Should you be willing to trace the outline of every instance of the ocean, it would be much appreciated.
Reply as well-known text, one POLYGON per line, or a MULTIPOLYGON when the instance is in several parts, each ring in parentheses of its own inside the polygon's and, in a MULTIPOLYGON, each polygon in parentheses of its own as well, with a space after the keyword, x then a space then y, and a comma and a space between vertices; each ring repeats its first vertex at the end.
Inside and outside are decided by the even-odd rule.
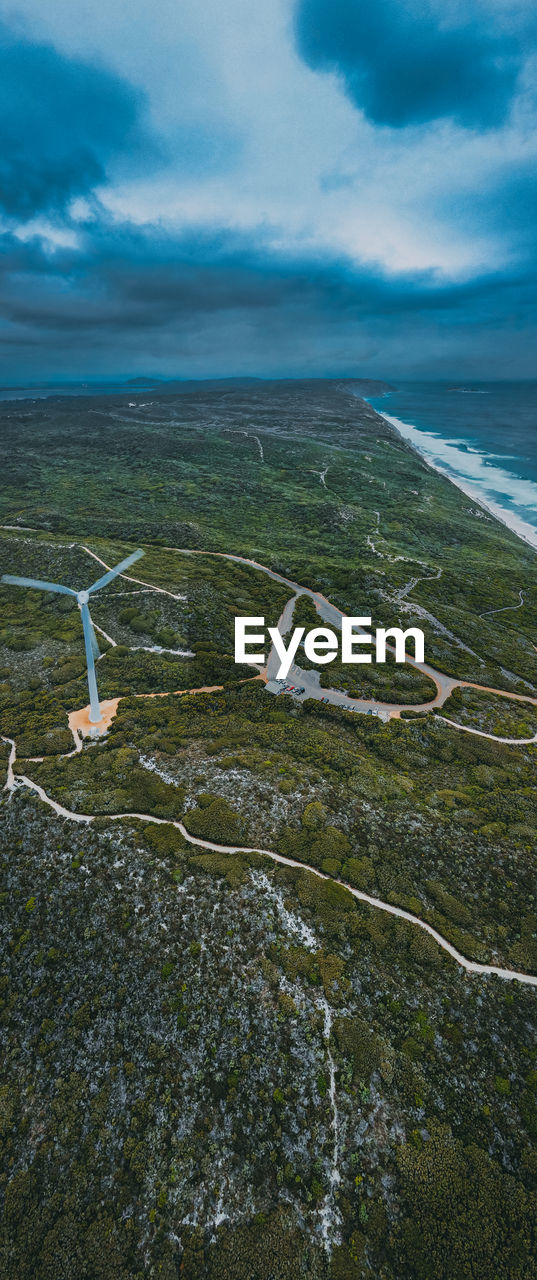
POLYGON ((392 392, 367 399, 428 461, 493 512, 533 546, 537 547, 537 382, 459 384, 409 382, 400 384, 392 392))

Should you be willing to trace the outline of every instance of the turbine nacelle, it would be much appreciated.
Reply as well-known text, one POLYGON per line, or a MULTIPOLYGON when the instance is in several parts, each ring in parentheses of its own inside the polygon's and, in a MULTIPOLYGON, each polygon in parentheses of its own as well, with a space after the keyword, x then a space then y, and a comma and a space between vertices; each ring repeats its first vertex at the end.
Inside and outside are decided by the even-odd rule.
POLYGON ((89 609, 89 600, 91 595, 99 591, 118 575, 122 573, 144 554, 143 550, 138 549, 109 570, 88 588, 77 591, 61 584, 10 575, 3 575, 1 581, 7 584, 17 585, 71 596, 75 598, 80 609, 85 643, 88 685, 90 698, 90 724, 97 726, 103 721, 99 702, 95 669, 95 659, 99 654, 99 648, 89 609))

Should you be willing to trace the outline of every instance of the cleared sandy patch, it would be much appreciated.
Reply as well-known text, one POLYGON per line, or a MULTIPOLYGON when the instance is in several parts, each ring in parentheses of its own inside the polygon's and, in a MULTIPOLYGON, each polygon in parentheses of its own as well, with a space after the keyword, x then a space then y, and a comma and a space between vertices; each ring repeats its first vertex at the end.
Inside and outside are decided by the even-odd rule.
POLYGON ((104 735, 108 730, 117 712, 120 698, 110 700, 100 701, 100 707, 103 719, 96 725, 90 721, 90 705, 78 710, 70 712, 68 716, 69 727, 74 734, 75 730, 84 737, 99 737, 104 735))

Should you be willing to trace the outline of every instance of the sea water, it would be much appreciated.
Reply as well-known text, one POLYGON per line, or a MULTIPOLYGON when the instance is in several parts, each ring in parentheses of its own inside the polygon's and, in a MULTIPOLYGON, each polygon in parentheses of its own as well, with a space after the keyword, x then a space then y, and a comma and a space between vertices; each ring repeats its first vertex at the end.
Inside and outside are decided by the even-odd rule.
POLYGON ((424 456, 430 464, 438 468, 501 518, 528 541, 537 547, 537 382, 498 383, 437 383, 410 382, 397 384, 390 393, 367 398, 374 408, 385 416, 424 456))

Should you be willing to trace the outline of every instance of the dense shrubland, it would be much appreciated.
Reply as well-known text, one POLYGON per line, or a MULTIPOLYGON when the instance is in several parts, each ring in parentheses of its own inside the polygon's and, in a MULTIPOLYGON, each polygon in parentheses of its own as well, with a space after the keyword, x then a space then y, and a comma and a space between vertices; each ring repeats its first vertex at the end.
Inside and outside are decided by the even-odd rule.
MULTIPOLYGON (((65 826, 24 795, 1 807, 2 946, 6 960, 0 1016, 6 1050, 1 1085, 3 1223, 0 1234, 0 1272, 11 1280, 165 1277, 293 1280, 303 1270, 320 1280, 376 1275, 451 1280, 460 1276, 530 1280, 535 1256, 537 1077, 532 1028, 534 993, 494 981, 470 980, 412 928, 359 905, 338 885, 326 886, 304 871, 269 866, 259 858, 196 853, 172 827, 122 823, 112 831, 65 826), (330 1223, 338 1242, 330 1260, 321 1245, 320 1215, 329 1187, 333 1140, 329 1051, 336 1067, 340 1185, 330 1223), (192 1227, 192 1215, 214 1225, 221 1204, 227 1218, 205 1231, 192 1227), (328 1041, 323 1001, 332 1012, 328 1041)), ((324 816, 311 806, 303 826, 315 834, 324 816)))
MULTIPOLYGON (((254 569, 207 555, 177 554, 171 547, 245 554, 323 593, 347 612, 371 614, 376 625, 423 625, 429 662, 460 677, 522 693, 537 684, 534 554, 423 464, 374 412, 333 385, 316 383, 157 395, 146 410, 118 397, 2 407, 4 461, 0 519, 39 530, 1 533, 2 569, 83 587, 102 572, 82 542, 111 564, 140 542, 147 552, 133 574, 173 593, 174 598, 119 580, 94 602, 94 619, 117 643, 100 638, 99 685, 102 697, 123 696, 107 739, 73 756, 66 712, 87 702, 80 621, 75 604, 61 598, 0 587, 0 731, 16 740, 20 768, 65 807, 98 817, 90 827, 58 820, 25 789, 0 801, 1 928, 5 969, 0 988, 4 1053, 0 1081, 0 1275, 8 1280, 292 1280, 533 1280, 536 1265, 537 1085, 535 993, 525 987, 467 976, 420 930, 355 900, 337 879, 421 916, 469 956, 537 973, 535 748, 512 748, 451 729, 433 714, 385 724, 326 705, 272 697, 231 659, 235 614, 261 614, 275 624, 289 591, 254 569), (252 855, 205 851, 187 842, 169 820, 180 818, 199 840, 271 848, 322 871, 329 880, 252 855), (330 1199, 334 1141, 333 1090, 337 1108, 337 1189, 330 1199), (222 691, 182 696, 137 697, 209 685, 222 691), (517 604, 523 590, 524 608, 482 618, 488 610, 517 604), (331 1249, 322 1247, 323 1212, 331 1249)), ((502 736, 532 736, 535 709, 466 689, 451 696, 445 714, 502 736)), ((389 664, 351 674, 357 694, 410 703, 432 696, 427 679, 389 664)), ((301 596, 294 621, 315 626, 318 615, 301 596)), ((351 690, 348 674, 332 663, 322 678, 351 690)))

